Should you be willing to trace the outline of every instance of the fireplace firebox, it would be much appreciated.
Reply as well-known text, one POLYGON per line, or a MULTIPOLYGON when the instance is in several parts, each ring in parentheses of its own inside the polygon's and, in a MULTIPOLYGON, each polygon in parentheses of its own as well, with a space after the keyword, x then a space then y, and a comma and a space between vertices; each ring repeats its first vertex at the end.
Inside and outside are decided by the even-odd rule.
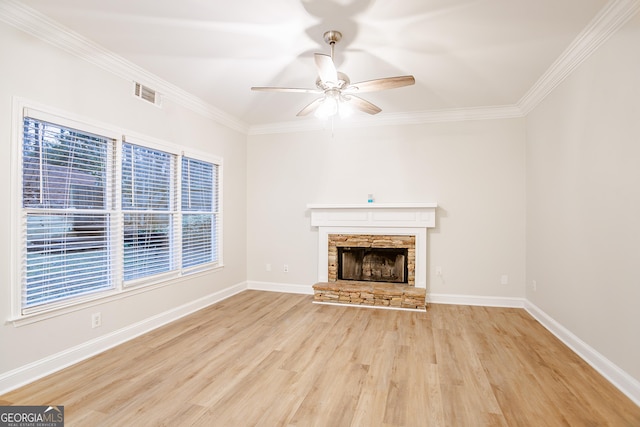
POLYGON ((408 248, 384 248, 362 247, 337 247, 337 270, 338 280, 344 280, 397 283, 402 284, 408 284, 408 248))

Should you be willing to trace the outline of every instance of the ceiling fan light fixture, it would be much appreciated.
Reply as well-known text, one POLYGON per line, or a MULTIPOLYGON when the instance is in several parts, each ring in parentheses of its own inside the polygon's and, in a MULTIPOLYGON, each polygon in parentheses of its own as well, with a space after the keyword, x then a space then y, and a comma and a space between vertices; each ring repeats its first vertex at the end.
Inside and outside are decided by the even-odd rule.
POLYGON ((338 96, 329 95, 324 97, 314 113, 314 116, 320 119, 325 120, 332 117, 337 116, 343 119, 349 118, 354 112, 354 108, 349 102, 349 98, 342 95, 338 96))
POLYGON ((337 114, 339 110, 338 101, 335 97, 331 96, 326 96, 316 110, 314 114, 317 118, 322 119, 327 119, 337 114))
POLYGON ((338 113, 340 117, 340 118, 344 119, 348 118, 352 116, 354 112, 354 110, 353 106, 349 103, 349 98, 341 95, 340 99, 338 113))

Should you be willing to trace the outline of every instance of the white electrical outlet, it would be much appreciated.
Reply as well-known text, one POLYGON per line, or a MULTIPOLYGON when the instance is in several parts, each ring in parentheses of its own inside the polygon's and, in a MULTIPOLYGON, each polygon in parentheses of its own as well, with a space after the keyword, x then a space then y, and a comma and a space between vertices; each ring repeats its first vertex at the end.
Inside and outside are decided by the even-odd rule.
POLYGON ((503 285, 508 285, 508 275, 504 274, 501 277, 500 283, 503 285))
POLYGON ((537 291, 537 282, 536 280, 532 280, 532 287, 533 291, 537 291))
POLYGON ((286 273, 290 272, 289 271, 289 267, 288 264, 284 264, 283 268, 283 272, 286 273))
POLYGON ((96 328, 101 326, 101 313, 99 312, 97 312, 92 314, 91 322, 92 328, 96 328))
POLYGON ((270 263, 267 263, 265 267, 268 272, 272 271, 272 267, 270 263))

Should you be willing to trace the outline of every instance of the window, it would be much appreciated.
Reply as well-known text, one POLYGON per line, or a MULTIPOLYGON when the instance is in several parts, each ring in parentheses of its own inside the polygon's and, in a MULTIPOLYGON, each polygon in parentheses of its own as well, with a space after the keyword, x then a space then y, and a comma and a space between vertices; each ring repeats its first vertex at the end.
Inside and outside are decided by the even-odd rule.
POLYGON ((68 305, 102 296, 97 294, 108 290, 110 295, 143 284, 152 284, 198 270, 221 265, 219 254, 219 194, 218 179, 220 161, 206 161, 203 156, 186 154, 172 146, 158 147, 158 143, 134 143, 84 130, 81 124, 68 125, 69 121, 45 114, 31 114, 25 108, 21 144, 21 194, 20 217, 21 255, 19 265, 20 287, 19 316, 68 305))
POLYGON ((175 191, 171 191, 175 167, 174 155, 140 146, 125 143, 123 147, 122 162, 122 208, 124 212, 124 280, 126 281, 172 270, 174 266, 172 259, 172 240, 173 200, 175 191))
POLYGON ((217 192, 217 165, 189 158, 183 156, 182 163, 182 198, 181 202, 182 218, 182 255, 183 267, 190 267, 205 263, 217 261, 216 220, 218 207, 217 192))
POLYGON ((23 132, 22 163, 22 204, 25 223, 25 247, 24 288, 22 294, 22 308, 27 309, 51 302, 112 288, 113 284, 108 267, 112 258, 108 237, 110 215, 107 203, 108 178, 113 174, 108 167, 113 148, 113 140, 25 117, 23 132))

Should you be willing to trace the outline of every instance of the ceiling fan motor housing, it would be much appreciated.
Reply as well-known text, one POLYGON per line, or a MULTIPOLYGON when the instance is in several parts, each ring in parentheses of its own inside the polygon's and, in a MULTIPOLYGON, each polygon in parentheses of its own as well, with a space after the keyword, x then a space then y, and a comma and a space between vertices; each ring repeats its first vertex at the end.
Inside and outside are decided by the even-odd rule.
POLYGON ((338 81, 333 84, 335 82, 323 82, 319 76, 316 80, 316 87, 324 91, 335 89, 343 89, 349 86, 351 82, 348 76, 344 73, 338 71, 337 74, 338 81))

